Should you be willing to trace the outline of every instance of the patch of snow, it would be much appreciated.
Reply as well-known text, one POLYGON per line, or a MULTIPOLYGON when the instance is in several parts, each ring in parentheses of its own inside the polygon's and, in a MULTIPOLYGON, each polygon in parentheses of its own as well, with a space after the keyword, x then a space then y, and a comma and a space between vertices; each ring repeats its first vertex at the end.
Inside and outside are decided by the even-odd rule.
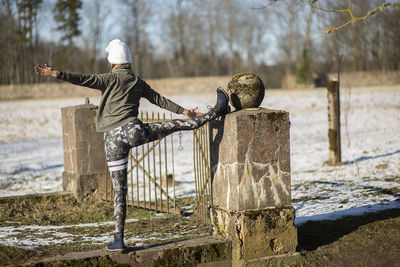
POLYGON ((295 218, 295 226, 299 226, 303 224, 308 221, 329 220, 336 220, 346 216, 358 216, 362 215, 366 213, 371 213, 380 211, 388 209, 399 208, 400 202, 399 198, 398 200, 387 202, 380 202, 368 205, 362 206, 357 206, 349 208, 342 210, 337 210, 329 213, 298 217, 295 218))
MULTIPOLYGON (((108 222, 90 223, 71 225, 54 226, 54 225, 43 226, 37 225, 30 225, 10 226, 0 227, 0 245, 11 246, 15 246, 28 249, 35 249, 41 246, 75 242, 79 239, 80 242, 85 242, 99 244, 104 244, 112 239, 112 233, 102 233, 98 236, 94 237, 86 234, 82 230, 82 234, 76 235, 62 231, 66 229, 87 228, 114 225, 113 221, 108 222)), ((127 241, 138 241, 148 240, 148 238, 137 238, 133 237, 131 238, 127 238, 127 241)), ((126 223, 135 222, 140 221, 137 219, 126 219, 126 223)), ((146 220, 152 218, 142 218, 141 220, 146 220)))

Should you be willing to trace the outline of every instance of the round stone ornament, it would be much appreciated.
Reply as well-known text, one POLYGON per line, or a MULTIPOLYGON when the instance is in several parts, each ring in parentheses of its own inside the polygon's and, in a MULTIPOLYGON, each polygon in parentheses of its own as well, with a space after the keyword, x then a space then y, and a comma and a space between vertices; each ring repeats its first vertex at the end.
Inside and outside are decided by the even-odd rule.
POLYGON ((264 98, 265 94, 265 89, 264 85, 262 81, 259 77, 254 74, 248 73, 239 73, 234 75, 233 75, 231 80, 228 84, 227 89, 230 99, 230 103, 237 110, 252 108, 257 108, 262 102, 264 98))

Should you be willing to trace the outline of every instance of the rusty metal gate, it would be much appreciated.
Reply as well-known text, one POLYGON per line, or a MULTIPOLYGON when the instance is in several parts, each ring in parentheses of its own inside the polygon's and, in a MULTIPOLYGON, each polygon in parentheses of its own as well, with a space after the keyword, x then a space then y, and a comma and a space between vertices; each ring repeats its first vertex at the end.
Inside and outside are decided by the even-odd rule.
POLYGON ((193 131, 193 145, 194 167, 194 172, 196 192, 196 213, 199 218, 207 222, 209 221, 209 209, 212 205, 211 182, 210 158, 209 139, 209 124, 207 123, 199 129, 193 131))
MULTIPOLYGON (((130 153, 128 169, 128 185, 127 204, 159 212, 165 212, 175 214, 181 214, 181 209, 176 205, 175 180, 174 149, 174 133, 164 138, 131 149, 130 153)), ((194 173, 196 200, 196 215, 203 220, 208 221, 208 217, 209 208, 212 203, 211 194, 211 189, 209 155, 209 128, 208 123, 198 129, 193 131, 193 151, 194 173)), ((144 122, 149 123, 153 122, 166 121, 165 114, 153 113, 150 115, 147 113, 141 113, 139 118, 144 122)), ((111 178, 108 176, 105 183, 105 196, 102 198, 111 202, 114 197, 111 178)))
MULTIPOLYGON (((175 185, 174 158, 174 151, 173 134, 166 137, 131 149, 129 158, 128 173, 128 182, 127 204, 142 208, 153 210, 160 212, 164 212, 176 214, 180 214, 180 209, 176 206, 175 185)), ((159 113, 144 113, 142 112, 139 117, 142 121, 146 123, 166 121, 165 113, 161 117, 159 113)), ((105 200, 113 200, 114 194, 112 187, 112 182, 109 176, 105 184, 105 200)))
MULTIPOLYGON (((176 206, 175 185, 174 158, 173 133, 171 135, 153 142, 142 145, 131 150, 130 161, 130 168, 128 171, 128 177, 130 174, 130 196, 128 195, 128 202, 137 207, 170 213, 180 214, 180 209, 176 206), (172 170, 167 168, 172 166, 172 170)), ((160 118, 159 112, 156 116, 152 113, 151 119, 147 112, 145 117, 142 112, 140 119, 144 122, 148 123, 153 122, 166 121, 165 114, 160 118)))

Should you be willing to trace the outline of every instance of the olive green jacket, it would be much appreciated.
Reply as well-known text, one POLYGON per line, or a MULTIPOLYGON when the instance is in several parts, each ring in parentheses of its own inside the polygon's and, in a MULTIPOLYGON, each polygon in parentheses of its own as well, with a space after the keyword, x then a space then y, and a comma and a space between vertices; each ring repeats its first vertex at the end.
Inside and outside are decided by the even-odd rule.
POLYGON ((61 71, 56 79, 67 81, 73 84, 100 90, 102 94, 99 105, 96 122, 96 132, 103 132, 114 129, 132 120, 138 116, 139 100, 143 97, 152 103, 162 108, 175 113, 181 114, 184 109, 180 106, 168 99, 162 96, 151 88, 147 83, 134 74, 130 67, 125 66, 113 69, 111 73, 99 74, 83 74, 61 71))

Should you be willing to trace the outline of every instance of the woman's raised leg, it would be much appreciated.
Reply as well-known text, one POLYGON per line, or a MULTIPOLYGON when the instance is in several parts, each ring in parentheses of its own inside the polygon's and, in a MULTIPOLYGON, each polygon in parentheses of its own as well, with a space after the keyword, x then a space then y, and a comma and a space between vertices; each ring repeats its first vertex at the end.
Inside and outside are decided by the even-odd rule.
POLYGON ((130 130, 128 135, 130 144, 133 148, 142 144, 157 140, 177 131, 193 130, 198 128, 202 126, 207 122, 214 119, 219 116, 227 114, 229 111, 228 101, 228 97, 226 93, 221 89, 217 89, 217 104, 206 113, 205 114, 187 119, 174 119, 169 121, 152 123, 143 123, 139 121, 135 126, 131 126, 132 130, 130 130))

